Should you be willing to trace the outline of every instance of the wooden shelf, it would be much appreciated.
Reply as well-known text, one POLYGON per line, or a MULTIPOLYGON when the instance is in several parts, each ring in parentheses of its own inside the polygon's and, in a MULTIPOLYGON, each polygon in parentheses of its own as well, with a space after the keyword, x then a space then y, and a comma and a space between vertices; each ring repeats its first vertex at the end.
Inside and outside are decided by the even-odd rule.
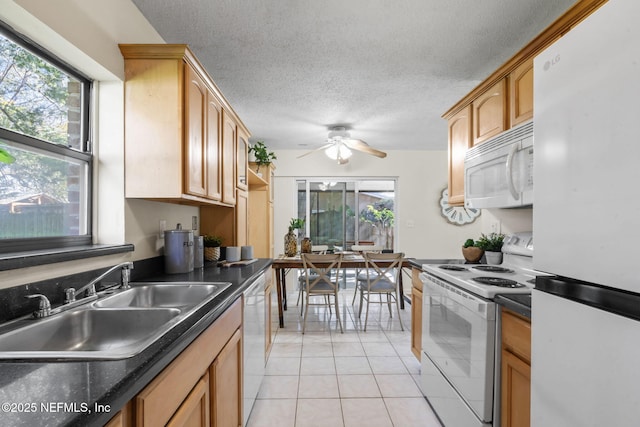
MULTIPOLYGON (((256 172, 250 168, 248 170, 248 183, 250 188, 254 188, 265 187, 269 185, 267 181, 262 177, 258 176, 256 172)), ((269 168, 265 168, 266 171, 269 172, 269 168)))

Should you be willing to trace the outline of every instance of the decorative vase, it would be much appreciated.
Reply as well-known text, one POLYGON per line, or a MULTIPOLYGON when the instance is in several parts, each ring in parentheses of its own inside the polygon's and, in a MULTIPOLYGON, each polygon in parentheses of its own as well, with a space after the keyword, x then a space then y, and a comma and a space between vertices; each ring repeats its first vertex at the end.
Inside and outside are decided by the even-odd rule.
POLYGON ((204 257, 206 261, 218 261, 220 258, 220 247, 205 247, 204 250, 204 257))
POLYGON ((472 246, 468 247, 462 247, 462 252, 463 256, 467 262, 472 263, 476 263, 481 259, 483 254, 484 254, 484 250, 478 247, 472 246))
POLYGON ((503 255, 504 254, 500 251, 485 251, 485 255, 487 263, 487 264, 498 265, 502 263, 503 255))
POLYGON ((284 237, 284 247, 285 255, 289 257, 295 256, 297 252, 297 239, 295 235, 291 229, 284 237))
POLYGON ((302 240, 301 245, 301 253, 311 253, 312 251, 312 243, 310 238, 306 237, 305 236, 302 240))

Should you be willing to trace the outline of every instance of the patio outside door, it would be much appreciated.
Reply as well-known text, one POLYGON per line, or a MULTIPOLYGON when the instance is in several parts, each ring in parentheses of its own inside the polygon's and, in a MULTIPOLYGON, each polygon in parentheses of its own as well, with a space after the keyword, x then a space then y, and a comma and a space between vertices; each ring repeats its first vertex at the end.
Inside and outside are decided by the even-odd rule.
POLYGON ((347 250, 354 244, 365 244, 378 245, 386 249, 394 250, 395 218, 395 180, 339 179, 318 179, 298 180, 298 218, 307 218, 305 235, 311 238, 313 245, 327 245, 331 248, 347 250))

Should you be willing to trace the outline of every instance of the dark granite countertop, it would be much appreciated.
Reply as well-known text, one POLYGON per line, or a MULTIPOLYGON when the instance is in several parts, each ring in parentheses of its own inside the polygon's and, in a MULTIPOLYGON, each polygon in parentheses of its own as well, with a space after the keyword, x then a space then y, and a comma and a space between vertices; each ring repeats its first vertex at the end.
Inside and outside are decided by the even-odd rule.
POLYGON ((531 294, 500 294, 495 297, 495 302, 506 308, 530 319, 531 319, 531 294))
POLYGON ((247 266, 225 268, 210 266, 186 274, 160 275, 149 277, 144 280, 181 281, 230 281, 233 285, 188 319, 170 331, 148 348, 136 356, 120 360, 66 361, 0 361, 0 426, 102 426, 131 399, 137 394, 201 333, 217 319, 242 293, 251 282, 272 263, 272 259, 261 259, 247 266), (95 410, 97 404, 110 410, 102 412, 95 410))

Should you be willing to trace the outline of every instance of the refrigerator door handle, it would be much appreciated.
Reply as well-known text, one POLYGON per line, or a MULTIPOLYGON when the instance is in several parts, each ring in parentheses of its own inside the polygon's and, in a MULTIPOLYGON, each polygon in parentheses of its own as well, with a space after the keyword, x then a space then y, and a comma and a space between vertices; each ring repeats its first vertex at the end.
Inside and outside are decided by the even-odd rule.
POLYGON ((513 160, 516 153, 518 149, 518 144, 514 144, 511 148, 507 158, 506 165, 506 176, 509 190, 511 194, 515 200, 520 200, 520 193, 516 190, 513 179, 513 160))

